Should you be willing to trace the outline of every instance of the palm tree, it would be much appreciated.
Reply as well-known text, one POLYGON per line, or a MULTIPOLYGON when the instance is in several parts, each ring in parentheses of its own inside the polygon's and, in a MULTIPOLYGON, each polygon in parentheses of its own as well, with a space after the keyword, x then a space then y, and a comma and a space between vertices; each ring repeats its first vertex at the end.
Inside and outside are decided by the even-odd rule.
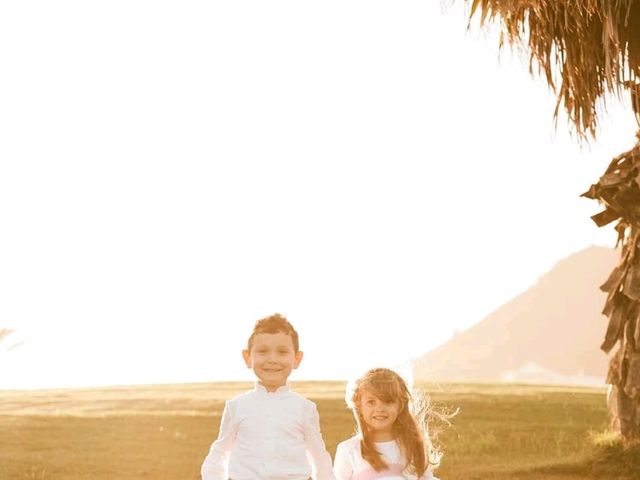
MULTIPOLYGON (((464 0, 470 7, 470 19, 479 14, 480 24, 497 23, 501 31, 501 44, 522 47, 530 54, 530 73, 540 72, 557 95, 556 119, 560 105, 564 107, 574 128, 582 139, 596 138, 598 121, 597 106, 608 94, 619 95, 628 91, 640 126, 640 0, 464 0)), ((607 382, 612 386, 609 404, 613 422, 624 440, 640 440, 640 131, 635 147, 613 159, 604 174, 583 196, 599 201, 605 209, 591 218, 600 227, 616 221, 617 245, 622 245, 620 262, 601 288, 609 294, 602 312, 609 317, 609 325, 601 348, 608 353, 617 345, 618 349, 611 358, 607 382)))

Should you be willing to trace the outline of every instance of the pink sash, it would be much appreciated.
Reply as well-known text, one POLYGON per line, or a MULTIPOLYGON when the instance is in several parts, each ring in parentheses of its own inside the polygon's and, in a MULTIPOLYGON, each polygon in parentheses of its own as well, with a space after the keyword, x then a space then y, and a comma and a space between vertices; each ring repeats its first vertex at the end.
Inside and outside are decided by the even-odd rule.
POLYGON ((389 464, 389 468, 379 472, 376 472, 373 468, 369 467, 353 474, 352 480, 374 480, 383 479, 386 477, 403 477, 403 466, 399 464, 389 464))

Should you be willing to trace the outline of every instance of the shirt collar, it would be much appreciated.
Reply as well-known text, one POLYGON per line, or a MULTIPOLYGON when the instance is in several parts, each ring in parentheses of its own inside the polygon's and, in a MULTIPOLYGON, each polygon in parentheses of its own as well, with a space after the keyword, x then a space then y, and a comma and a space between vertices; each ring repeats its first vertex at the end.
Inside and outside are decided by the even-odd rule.
POLYGON ((261 384, 257 381, 256 381, 254 385, 254 391, 260 393, 269 394, 267 393, 279 394, 283 394, 291 391, 291 388, 289 382, 288 382, 284 385, 280 387, 274 392, 268 392, 266 388, 261 384))

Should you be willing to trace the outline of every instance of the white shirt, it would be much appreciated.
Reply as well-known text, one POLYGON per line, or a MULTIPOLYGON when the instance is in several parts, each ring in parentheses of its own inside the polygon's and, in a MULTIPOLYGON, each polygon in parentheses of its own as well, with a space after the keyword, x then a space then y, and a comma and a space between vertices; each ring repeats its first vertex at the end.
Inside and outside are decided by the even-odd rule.
POLYGON ((319 426, 319 417, 315 403, 290 390, 288 386, 281 387, 275 392, 270 393, 257 382, 255 388, 226 402, 222 417, 218 438, 213 443, 201 469, 202 480, 225 480, 229 478, 235 480, 307 480, 313 473, 316 480, 335 480, 330 455, 326 450, 319 426))
POLYGON ((394 440, 386 442, 376 442, 375 447, 381 453, 383 460, 390 466, 389 470, 380 472, 376 472, 370 464, 362 457, 360 440, 360 436, 355 436, 338 444, 334 464, 334 472, 337 480, 438 480, 428 468, 424 475, 420 477, 402 471, 402 466, 404 466, 404 460, 397 442, 394 440))

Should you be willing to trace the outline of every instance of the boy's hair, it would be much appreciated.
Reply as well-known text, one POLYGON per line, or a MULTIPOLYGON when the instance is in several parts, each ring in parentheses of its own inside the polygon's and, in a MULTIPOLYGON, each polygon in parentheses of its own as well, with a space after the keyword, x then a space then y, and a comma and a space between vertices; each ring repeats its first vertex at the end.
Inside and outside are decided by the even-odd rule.
POLYGON ((291 337, 295 353, 299 352, 299 341, 297 332, 288 320, 282 315, 277 313, 256 321, 256 322, 252 333, 248 340, 247 349, 251 351, 253 340, 257 334, 268 333, 268 334, 285 333, 291 337))
POLYGON ((385 403, 392 402, 399 402, 399 413, 393 427, 399 447, 405 458, 404 468, 409 468, 410 472, 421 478, 430 464, 437 465, 439 461, 439 452, 436 452, 430 440, 427 424, 428 402, 423 404, 419 401, 413 403, 411 393, 402 377, 392 370, 384 368, 375 368, 370 370, 357 380, 349 403, 353 411, 357 426, 361 436, 361 450, 363 458, 378 472, 389 467, 376 449, 368 428, 361 414, 361 401, 364 391, 372 394, 385 403))

